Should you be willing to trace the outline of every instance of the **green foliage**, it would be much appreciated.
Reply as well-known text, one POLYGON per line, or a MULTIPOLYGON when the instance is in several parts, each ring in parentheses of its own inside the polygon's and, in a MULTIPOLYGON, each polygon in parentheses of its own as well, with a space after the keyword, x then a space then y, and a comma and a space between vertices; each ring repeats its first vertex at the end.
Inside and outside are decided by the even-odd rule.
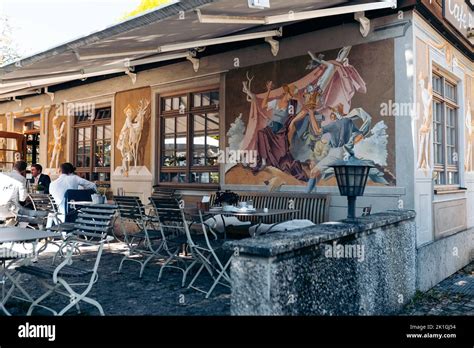
POLYGON ((124 15, 121 19, 123 20, 136 16, 140 14, 171 2, 170 0, 141 0, 141 2, 137 7, 137 8, 130 12, 124 15))
POLYGON ((20 58, 16 44, 13 39, 13 29, 9 21, 8 17, 4 16, 0 16, 0 66, 2 66, 14 62, 20 58))

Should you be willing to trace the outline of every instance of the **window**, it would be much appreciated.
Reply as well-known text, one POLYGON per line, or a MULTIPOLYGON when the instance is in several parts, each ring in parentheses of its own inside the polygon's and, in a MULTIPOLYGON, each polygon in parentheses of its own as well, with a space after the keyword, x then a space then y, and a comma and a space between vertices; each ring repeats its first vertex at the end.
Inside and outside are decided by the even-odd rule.
POLYGON ((188 184, 216 186, 219 184, 219 170, 218 159, 220 148, 219 94, 217 90, 205 91, 160 97, 160 104, 161 159, 160 168, 160 183, 169 184, 188 184))
POLYGON ((458 116, 457 93, 457 88, 456 84, 443 74, 433 73, 433 129, 435 185, 459 185, 459 157, 458 116))
POLYGON ((74 136, 74 164, 77 168, 77 174, 86 179, 101 184, 110 184, 111 148, 112 131, 111 128, 111 107, 105 108, 96 109, 93 114, 81 112, 75 115, 74 136))

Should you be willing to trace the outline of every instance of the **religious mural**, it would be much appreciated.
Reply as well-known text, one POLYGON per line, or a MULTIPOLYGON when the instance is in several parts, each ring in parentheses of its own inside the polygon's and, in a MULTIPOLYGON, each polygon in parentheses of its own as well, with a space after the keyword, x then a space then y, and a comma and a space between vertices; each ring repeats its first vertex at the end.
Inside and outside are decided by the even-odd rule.
POLYGON ((382 42, 350 47, 319 54, 309 51, 307 56, 294 58, 230 72, 227 78, 226 118, 233 114, 234 120, 228 127, 228 153, 234 153, 237 160, 226 164, 226 184, 268 185, 272 191, 284 185, 305 185, 308 193, 314 191, 317 186, 336 186, 332 165, 334 161, 346 159, 352 155, 361 159, 374 161, 375 166, 370 173, 369 185, 395 185, 394 166, 394 119, 380 116, 381 104, 394 99, 393 40, 386 40, 382 42), (379 53, 373 57, 374 49, 379 53))

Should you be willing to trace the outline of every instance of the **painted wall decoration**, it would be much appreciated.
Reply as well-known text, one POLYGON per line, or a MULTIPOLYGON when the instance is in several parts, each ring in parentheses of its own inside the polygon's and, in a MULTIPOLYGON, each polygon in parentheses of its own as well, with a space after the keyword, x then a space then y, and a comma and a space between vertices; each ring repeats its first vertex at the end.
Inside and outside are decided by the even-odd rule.
POLYGON ((418 85, 421 97, 422 111, 422 117, 421 121, 422 123, 418 130, 418 156, 417 169, 421 169, 427 174, 431 167, 430 163, 431 134, 433 123, 433 90, 431 80, 428 76, 426 80, 422 72, 420 72, 418 79, 418 85))
POLYGON ((64 109, 59 105, 53 105, 49 108, 48 117, 48 145, 47 164, 49 169, 57 172, 58 174, 60 164, 67 161, 66 154, 67 129, 66 124, 67 117, 60 112, 64 109))
POLYGON ((318 54, 308 51, 308 55, 236 70, 229 73, 226 78, 226 108, 228 152, 237 153, 238 163, 227 163, 225 180, 226 184, 260 185, 267 184, 272 191, 284 185, 304 185, 309 193, 317 186, 337 186, 332 169, 329 165, 352 154, 359 158, 375 161, 376 167, 370 173, 369 185, 395 185, 394 166, 395 161, 394 146, 394 118, 381 116, 381 104, 394 99, 393 39, 341 49, 318 54))
POLYGON ((465 135, 466 141, 465 170, 468 172, 474 172, 474 107, 474 77, 467 74, 465 74, 466 87, 465 92, 466 104, 465 121, 466 133, 465 135))
POLYGON ((115 161, 119 170, 123 175, 128 176, 133 169, 137 174, 140 170, 139 167, 143 166, 150 167, 150 151, 144 151, 151 148, 151 140, 149 136, 150 128, 150 118, 151 114, 150 110, 151 90, 149 87, 129 91, 117 93, 115 100, 115 136, 116 142, 115 161))

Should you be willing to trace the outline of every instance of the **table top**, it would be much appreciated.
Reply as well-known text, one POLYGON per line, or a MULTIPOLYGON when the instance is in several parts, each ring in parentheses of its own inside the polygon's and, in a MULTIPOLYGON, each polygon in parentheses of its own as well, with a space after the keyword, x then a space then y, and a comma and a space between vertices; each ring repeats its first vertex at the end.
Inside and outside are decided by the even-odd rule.
POLYGON ((264 212, 264 210, 262 209, 256 209, 258 210, 244 212, 234 211, 212 210, 204 212, 204 214, 219 215, 245 216, 255 216, 262 217, 280 215, 295 213, 299 212, 298 210, 292 209, 268 209, 268 212, 264 212))
POLYGON ((91 201, 68 201, 68 204, 73 206, 78 205, 91 205, 95 204, 91 201))
POLYGON ((27 228, 11 227, 7 227, 5 228, 0 228, 0 243, 21 242, 33 241, 35 240, 49 238, 53 238, 58 236, 58 234, 52 232, 40 230, 35 230, 27 228))

